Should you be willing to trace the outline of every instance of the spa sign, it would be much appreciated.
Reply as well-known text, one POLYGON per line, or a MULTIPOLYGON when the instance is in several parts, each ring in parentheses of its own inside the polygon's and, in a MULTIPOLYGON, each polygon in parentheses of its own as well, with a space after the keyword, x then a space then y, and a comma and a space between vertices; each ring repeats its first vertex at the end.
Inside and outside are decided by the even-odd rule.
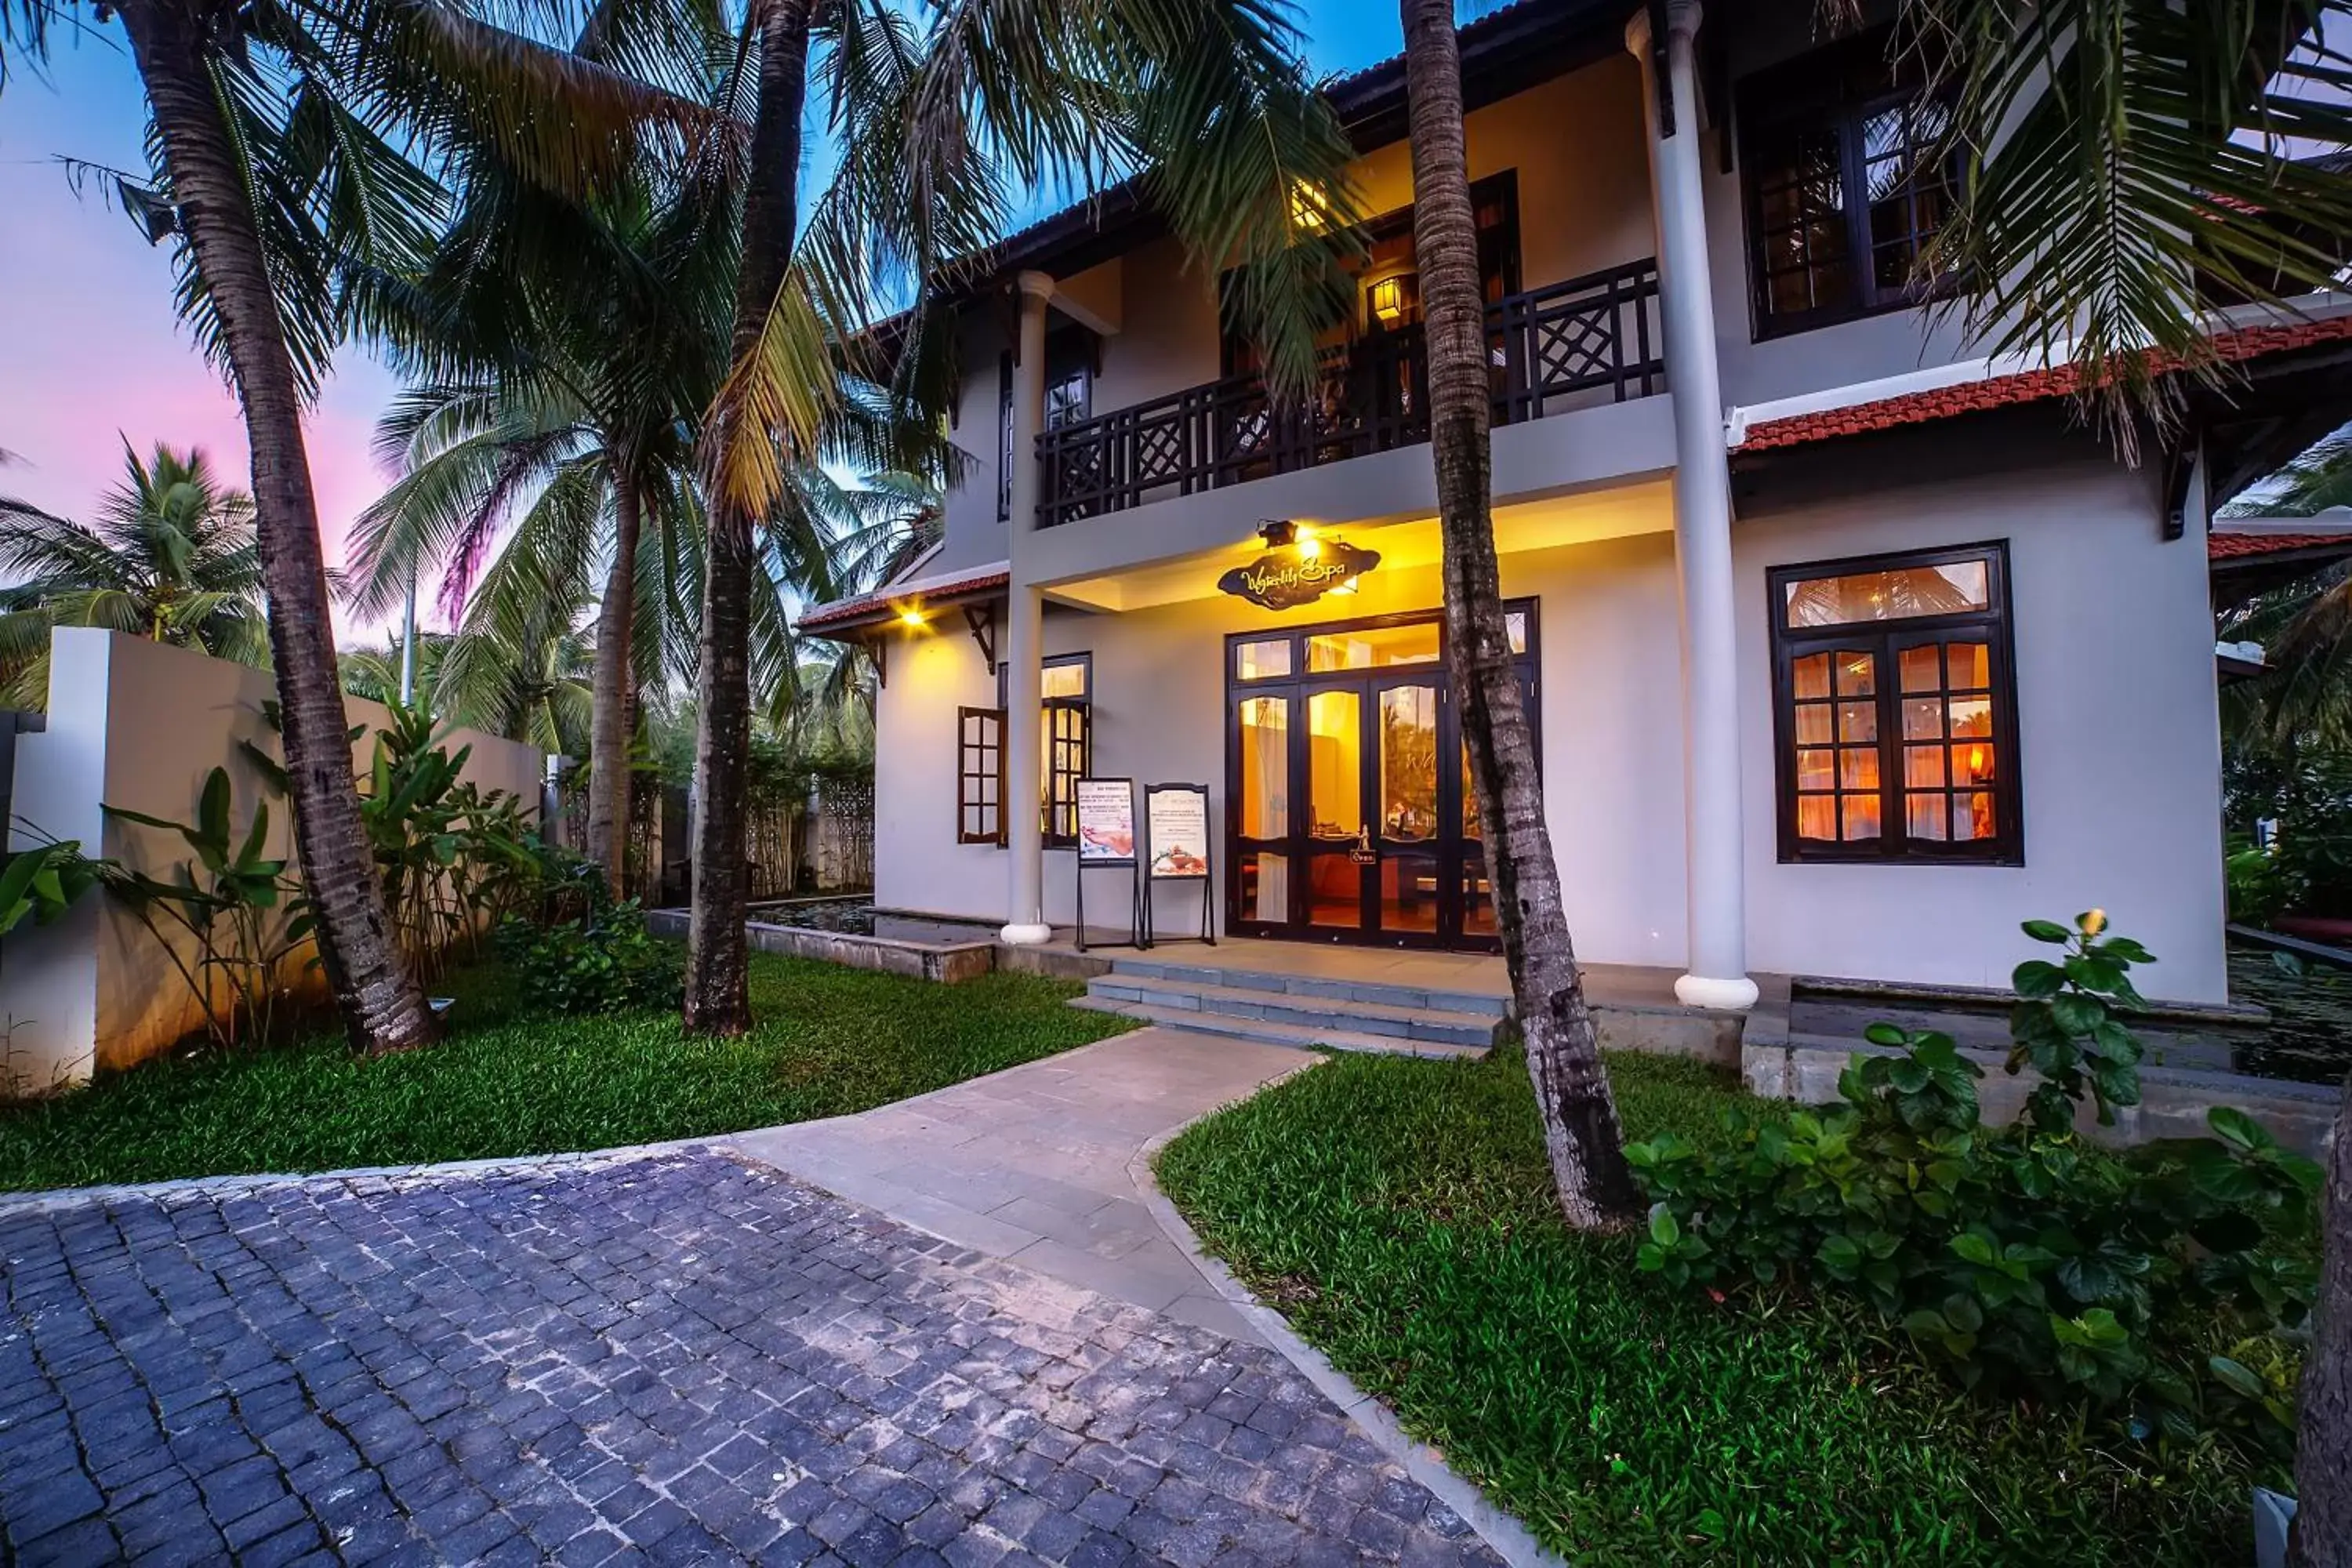
POLYGON ((1228 570, 1218 581, 1219 589, 1271 610, 1285 610, 1312 604, 1329 592, 1344 588, 1378 565, 1381 554, 1338 540, 1323 539, 1307 547, 1294 543, 1268 550, 1251 563, 1228 570))

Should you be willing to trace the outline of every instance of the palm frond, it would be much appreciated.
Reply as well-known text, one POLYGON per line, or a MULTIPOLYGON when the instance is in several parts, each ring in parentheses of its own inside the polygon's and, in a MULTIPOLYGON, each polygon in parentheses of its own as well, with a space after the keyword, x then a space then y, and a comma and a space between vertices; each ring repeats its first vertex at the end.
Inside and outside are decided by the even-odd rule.
POLYGON ((2352 178, 2330 163, 2289 157, 2295 145, 2352 145, 2352 75, 2325 37, 2324 23, 2346 24, 2342 0, 2208 0, 2184 6, 2164 0, 1906 0, 1916 50, 1952 110, 1947 148, 1966 163, 1955 214, 1920 260, 1922 277, 1960 280, 1946 307, 1994 352, 2052 364, 2072 361, 2110 414, 2168 417, 2178 392, 2162 374, 2179 367, 2212 379, 2221 374, 2204 342, 2208 301, 2219 296, 2269 303, 2332 280, 2342 261, 2317 236, 2352 233, 2352 178))

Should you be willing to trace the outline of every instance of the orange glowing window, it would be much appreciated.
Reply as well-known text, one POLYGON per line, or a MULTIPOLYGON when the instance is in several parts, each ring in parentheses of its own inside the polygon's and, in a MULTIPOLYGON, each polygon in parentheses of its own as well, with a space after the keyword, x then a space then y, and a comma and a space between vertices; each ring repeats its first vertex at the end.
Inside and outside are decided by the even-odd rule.
POLYGON ((1771 574, 1773 600, 1781 612, 1774 630, 1782 859, 1794 861, 1904 858, 2015 863, 2021 858, 2005 552, 1997 545, 1907 557, 1779 569, 1771 574))

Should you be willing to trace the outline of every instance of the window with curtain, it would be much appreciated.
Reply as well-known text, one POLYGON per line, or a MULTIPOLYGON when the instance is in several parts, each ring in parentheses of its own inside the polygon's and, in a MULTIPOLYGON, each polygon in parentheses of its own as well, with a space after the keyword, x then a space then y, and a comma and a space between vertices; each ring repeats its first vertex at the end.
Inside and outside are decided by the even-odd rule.
POLYGON ((2022 857, 2006 549, 1995 544, 1916 554, 1784 567, 1771 571, 1780 857, 1784 861, 1906 859, 2018 864, 2022 857))

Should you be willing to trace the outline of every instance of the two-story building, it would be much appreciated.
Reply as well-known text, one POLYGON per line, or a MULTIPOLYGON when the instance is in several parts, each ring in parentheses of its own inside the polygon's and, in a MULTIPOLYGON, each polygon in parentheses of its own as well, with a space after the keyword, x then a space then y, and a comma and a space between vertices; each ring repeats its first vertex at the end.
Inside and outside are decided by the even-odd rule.
MULTIPOLYGON (((1913 262, 1948 211, 1952 171, 1933 166, 1934 110, 1889 64, 1885 31, 1823 42, 1808 1, 1522 0, 1462 28, 1467 138, 1493 343, 1495 524, 1514 638, 1534 700, 1552 836, 1581 957, 1674 969, 1688 1004, 1742 1006, 1755 971, 1963 985, 2005 984, 2022 920, 2099 906, 2161 956, 2149 989, 2182 1002, 2225 999, 2219 748, 2206 515, 2221 498, 2346 414, 2336 376, 2352 325, 2333 299, 2290 321, 2217 318, 2217 340, 2242 379, 2198 399, 2181 437, 2126 461, 2076 415, 2066 373, 1990 363, 1921 306, 1913 262)), ((1012 238, 962 315, 956 434, 974 469, 948 500, 943 542, 880 593, 812 609, 804 628, 872 641, 882 659, 875 839, 878 907, 1003 923, 1007 941, 1039 941, 1074 917, 1075 781, 1085 773, 1209 786, 1220 930, 1300 941, 1491 947, 1496 919, 1448 683, 1422 370, 1402 60, 1333 84, 1372 220, 1355 318, 1307 405, 1270 407, 1244 344, 1221 335, 1215 282, 1123 194, 1058 215, 1012 238), (1281 609, 1244 595, 1291 567, 1281 609)))

